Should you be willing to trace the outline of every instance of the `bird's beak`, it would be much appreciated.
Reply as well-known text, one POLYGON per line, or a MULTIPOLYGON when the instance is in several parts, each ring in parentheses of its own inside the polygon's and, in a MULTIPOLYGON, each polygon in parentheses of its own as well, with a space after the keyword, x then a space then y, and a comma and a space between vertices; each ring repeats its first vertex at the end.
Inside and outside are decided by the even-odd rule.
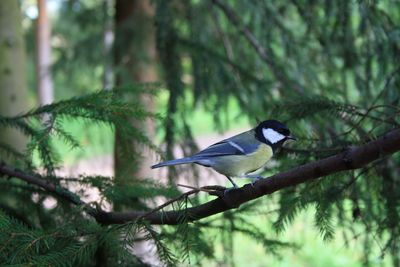
POLYGON ((290 135, 288 137, 287 135, 287 139, 296 141, 297 140, 294 136, 290 135))

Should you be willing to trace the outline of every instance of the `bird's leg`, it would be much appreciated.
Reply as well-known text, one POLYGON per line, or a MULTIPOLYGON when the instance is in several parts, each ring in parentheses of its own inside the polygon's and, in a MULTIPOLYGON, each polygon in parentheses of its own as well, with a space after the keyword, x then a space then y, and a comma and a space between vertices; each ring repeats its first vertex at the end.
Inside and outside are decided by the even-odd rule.
POLYGON ((226 176, 228 179, 232 184, 234 188, 238 188, 238 185, 228 176, 226 176))
POLYGON ((230 191, 238 188, 238 185, 228 176, 226 176, 228 180, 232 183, 233 187, 234 188, 229 188, 225 189, 224 194, 225 197, 226 195, 226 193, 230 191))

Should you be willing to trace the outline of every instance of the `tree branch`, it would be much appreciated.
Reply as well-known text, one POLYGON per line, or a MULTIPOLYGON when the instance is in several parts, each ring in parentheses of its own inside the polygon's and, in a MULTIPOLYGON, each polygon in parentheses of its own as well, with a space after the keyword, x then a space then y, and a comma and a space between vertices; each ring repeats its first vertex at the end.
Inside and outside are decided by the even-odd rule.
POLYGON ((212 3, 222 10, 225 15, 232 24, 239 29, 239 30, 245 37, 263 61, 264 61, 271 67, 273 66, 273 62, 269 57, 265 48, 261 45, 257 39, 250 30, 249 28, 243 25, 239 18, 233 10, 229 7, 225 5, 219 0, 212 0, 212 3))
POLYGON ((198 206, 176 211, 160 211, 148 212, 142 211, 120 212, 107 212, 88 207, 77 195, 46 180, 37 175, 32 175, 3 164, 0 165, 0 175, 4 177, 14 177, 38 186, 61 197, 62 198, 76 205, 85 205, 86 211, 100 223, 105 224, 119 224, 134 220, 145 219, 151 224, 164 224, 175 225, 181 222, 181 217, 185 215, 188 221, 194 221, 232 209, 237 208, 242 204, 265 195, 268 195, 279 190, 323 177, 332 174, 347 170, 351 170, 361 168, 373 161, 396 152, 400 151, 400 128, 390 131, 378 138, 363 145, 350 147, 338 154, 303 165, 258 181, 252 186, 248 184, 241 188, 230 190, 223 196, 198 206))
POLYGON ((284 85, 288 85, 294 89, 300 94, 303 94, 303 90, 300 84, 289 80, 283 75, 282 71, 276 68, 274 60, 268 55, 267 50, 263 47, 255 36, 248 27, 243 24, 236 13, 235 13, 233 9, 228 6, 224 4, 219 0, 210 0, 216 6, 224 13, 227 18, 244 36, 259 56, 269 67, 275 77, 284 85))
POLYGON ((6 178, 10 178, 14 177, 24 181, 31 184, 38 186, 46 191, 50 193, 54 193, 61 198, 73 204, 77 205, 81 205, 85 204, 80 198, 79 196, 68 190, 56 184, 52 181, 45 179, 40 175, 36 174, 30 174, 5 164, 6 163, 0 162, 0 175, 6 178))

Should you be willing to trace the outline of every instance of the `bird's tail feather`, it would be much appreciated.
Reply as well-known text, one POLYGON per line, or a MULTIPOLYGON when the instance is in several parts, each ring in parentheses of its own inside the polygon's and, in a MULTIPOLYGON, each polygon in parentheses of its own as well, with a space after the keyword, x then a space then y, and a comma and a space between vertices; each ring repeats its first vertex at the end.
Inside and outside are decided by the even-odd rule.
POLYGON ((182 164, 193 163, 197 160, 191 157, 187 157, 185 158, 177 159, 163 162, 156 164, 150 167, 153 169, 162 167, 167 166, 177 165, 182 164))

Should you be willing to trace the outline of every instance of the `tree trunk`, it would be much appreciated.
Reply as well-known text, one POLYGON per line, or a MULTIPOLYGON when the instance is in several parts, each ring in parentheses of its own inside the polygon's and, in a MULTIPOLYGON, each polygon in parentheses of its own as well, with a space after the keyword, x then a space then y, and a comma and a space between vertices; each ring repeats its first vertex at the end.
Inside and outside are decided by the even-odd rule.
MULTIPOLYGON (((151 4, 151 0, 116 0, 115 19, 115 41, 114 45, 116 86, 120 86, 134 83, 153 82, 157 80, 156 65, 156 50, 154 20, 154 10, 151 4)), ((152 153, 141 144, 134 142, 129 142, 130 149, 136 153, 134 154, 142 156, 133 160, 124 156, 120 151, 121 147, 127 145, 122 139, 122 137, 116 128, 115 151, 115 183, 121 186, 128 184, 137 179, 150 176, 150 167, 154 161, 152 153)), ((132 252, 146 261, 160 264, 159 259, 154 255, 148 253, 150 247, 154 247, 151 241, 136 243, 135 248, 132 252)), ((132 119, 129 123, 132 123, 136 128, 144 131, 151 141, 155 135, 155 129, 153 121, 148 118, 145 122, 132 119)), ((141 95, 141 101, 144 107, 149 111, 154 111, 154 101, 150 95, 141 95)), ((114 203, 114 210, 124 210, 124 203, 114 203)), ((135 205, 140 206, 138 199, 135 205)))
POLYGON ((104 21, 103 44, 104 67, 103 76, 103 88, 106 90, 110 90, 114 87, 113 65, 112 48, 114 41, 114 27, 113 18, 111 10, 113 9, 113 0, 103 0, 103 9, 104 21))
MULTIPOLYGON (((156 51, 154 21, 154 11, 150 0, 116 0, 115 29, 116 36, 114 48, 115 55, 116 75, 116 82, 117 86, 130 83, 153 82, 157 80, 156 65, 156 51)), ((115 151, 115 173, 117 184, 123 184, 127 181, 141 177, 148 177, 150 173, 150 167, 153 162, 150 151, 146 149, 134 142, 132 144, 133 150, 143 155, 140 159, 133 164, 132 160, 127 160, 118 153, 118 148, 120 144, 120 136, 117 128, 115 151)), ((155 135, 154 124, 150 119, 144 122, 140 122, 133 120, 132 122, 138 129, 142 129, 150 138, 155 135)), ((154 111, 154 102, 151 96, 145 95, 140 98, 148 111, 154 111)))
POLYGON ((50 22, 48 18, 46 6, 46 0, 37 0, 37 4, 39 13, 37 21, 36 36, 36 61, 37 83, 38 96, 40 105, 45 105, 53 102, 54 98, 53 85, 51 77, 51 50, 50 39, 51 35, 50 22))
MULTIPOLYGON (((29 109, 27 95, 26 61, 25 48, 21 22, 21 16, 19 6, 19 1, 11 0, 1 0, 0 3, 0 115, 7 116, 13 116, 29 109)), ((27 142, 27 138, 19 131, 11 129, 1 129, 0 134, 0 141, 10 145, 19 151, 23 151, 26 147, 27 142)))

